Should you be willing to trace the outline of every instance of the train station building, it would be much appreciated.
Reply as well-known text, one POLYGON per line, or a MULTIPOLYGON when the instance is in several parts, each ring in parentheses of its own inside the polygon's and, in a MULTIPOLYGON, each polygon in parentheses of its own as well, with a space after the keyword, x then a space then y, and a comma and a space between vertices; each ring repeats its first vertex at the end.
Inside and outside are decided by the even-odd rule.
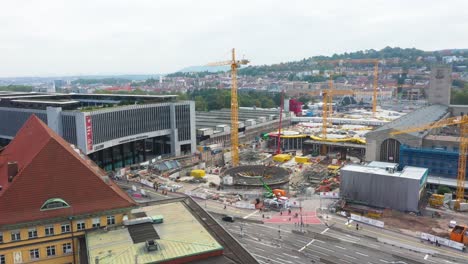
POLYGON ((128 165, 166 156, 176 156, 193 153, 196 151, 195 105, 193 101, 178 101, 176 95, 133 95, 99 94, 61 94, 39 93, 22 93, 0 92, 0 146, 7 145, 27 119, 34 114, 68 142, 74 145, 87 155, 102 168, 106 170, 114 170, 128 165))

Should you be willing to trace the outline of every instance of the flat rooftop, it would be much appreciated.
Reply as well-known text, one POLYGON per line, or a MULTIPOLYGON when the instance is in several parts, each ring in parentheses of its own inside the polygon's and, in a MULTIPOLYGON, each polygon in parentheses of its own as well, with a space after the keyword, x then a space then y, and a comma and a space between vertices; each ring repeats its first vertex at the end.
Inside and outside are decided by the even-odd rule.
POLYGON ((402 171, 396 171, 392 173, 388 171, 384 168, 375 167, 371 167, 367 165, 359 165, 351 164, 343 167, 340 171, 349 171, 373 174, 391 177, 403 178, 419 180, 423 178, 423 176, 427 173, 428 169, 426 168, 408 166, 404 167, 402 171))
POLYGON ((134 233, 139 233, 124 227, 108 231, 100 230, 89 232, 86 236, 89 258, 92 262, 99 257, 101 263, 114 263, 118 264, 135 263, 136 256, 138 256, 138 263, 148 263, 163 262, 189 256, 223 250, 223 247, 195 217, 191 213, 183 202, 173 202, 148 206, 138 209, 139 213, 144 212, 148 216, 162 215, 164 218, 164 222, 160 224, 150 224, 160 238, 156 240, 161 250, 148 252, 145 246, 145 242, 137 242, 142 239, 136 239, 134 233))
POLYGON ((78 94, 72 93, 68 94, 60 93, 38 93, 34 92, 28 93, 11 93, 3 91, 0 91, 0 107, 24 108, 41 109, 46 109, 47 106, 62 106, 66 110, 78 110, 84 107, 93 107, 105 105, 114 105, 147 104, 151 103, 172 102, 176 100, 177 95, 140 95, 118 94, 78 94))

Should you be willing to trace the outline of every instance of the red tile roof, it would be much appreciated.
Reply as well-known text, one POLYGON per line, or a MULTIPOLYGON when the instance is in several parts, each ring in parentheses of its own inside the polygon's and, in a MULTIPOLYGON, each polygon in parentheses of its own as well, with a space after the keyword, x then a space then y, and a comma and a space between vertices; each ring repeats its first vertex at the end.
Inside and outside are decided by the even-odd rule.
POLYGON ((72 215, 77 215, 100 212, 108 210, 133 207, 137 204, 112 181, 103 179, 107 174, 99 168, 89 159, 77 151, 38 118, 32 115, 20 130, 10 144, 0 152, 0 184, 3 188, 0 192, 0 225, 14 224, 58 217, 68 217, 72 215), (66 201, 70 206, 69 208, 40 211, 41 206, 50 198, 60 198, 66 201), (12 182, 8 184, 8 162, 18 162, 18 174, 13 178, 12 182))

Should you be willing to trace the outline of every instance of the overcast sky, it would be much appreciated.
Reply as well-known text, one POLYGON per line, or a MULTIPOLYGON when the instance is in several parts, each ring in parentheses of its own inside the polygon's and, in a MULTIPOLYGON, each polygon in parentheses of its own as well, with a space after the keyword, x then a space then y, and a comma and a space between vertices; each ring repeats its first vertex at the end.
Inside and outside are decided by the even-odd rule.
POLYGON ((301 59, 316 55, 323 55, 367 49, 380 49, 386 46, 414 47, 426 50, 453 48, 468 48, 468 0, 328 0, 324 1, 306 0, 273 1, 245 0, 227 1, 217 0, 48 0, 1 0, 0 5, 0 77, 25 76, 50 76, 92 74, 138 74, 169 73, 188 66, 205 64, 209 62, 229 59, 229 50, 234 47, 254 64, 269 64, 301 59))

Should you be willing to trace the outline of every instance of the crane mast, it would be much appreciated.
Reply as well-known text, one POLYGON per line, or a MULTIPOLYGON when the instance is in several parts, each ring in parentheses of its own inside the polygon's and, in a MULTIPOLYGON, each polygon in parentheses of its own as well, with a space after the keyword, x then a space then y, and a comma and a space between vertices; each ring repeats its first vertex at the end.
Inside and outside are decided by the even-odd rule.
POLYGON ((211 63, 207 64, 207 66, 223 66, 230 65, 231 69, 231 151, 232 163, 233 167, 238 166, 239 162, 238 123, 238 96, 237 92, 238 88, 237 81, 237 70, 241 65, 245 65, 249 63, 249 61, 244 59, 240 60, 236 60, 236 55, 234 47, 232 50, 232 56, 231 60, 219 62, 211 63))
POLYGON ((231 75, 232 86, 231 87, 231 157, 233 166, 238 166, 239 162, 239 156, 238 135, 238 101, 237 88, 238 90, 237 83, 237 71, 238 65, 235 58, 235 50, 233 47, 232 52, 231 75))
POLYGON ((465 184, 466 176, 466 168, 468 149, 468 116, 466 115, 464 116, 454 117, 441 120, 433 123, 420 126, 416 127, 412 127, 405 129, 394 131, 389 134, 395 135, 420 131, 427 130, 454 125, 460 125, 460 134, 459 155, 458 160, 457 183, 456 196, 458 207, 459 203, 464 201, 465 184))
POLYGON ((284 104, 284 89, 281 93, 280 111, 279 122, 278 134, 277 139, 277 148, 275 154, 280 154, 281 152, 281 135, 282 123, 282 119, 284 104))

